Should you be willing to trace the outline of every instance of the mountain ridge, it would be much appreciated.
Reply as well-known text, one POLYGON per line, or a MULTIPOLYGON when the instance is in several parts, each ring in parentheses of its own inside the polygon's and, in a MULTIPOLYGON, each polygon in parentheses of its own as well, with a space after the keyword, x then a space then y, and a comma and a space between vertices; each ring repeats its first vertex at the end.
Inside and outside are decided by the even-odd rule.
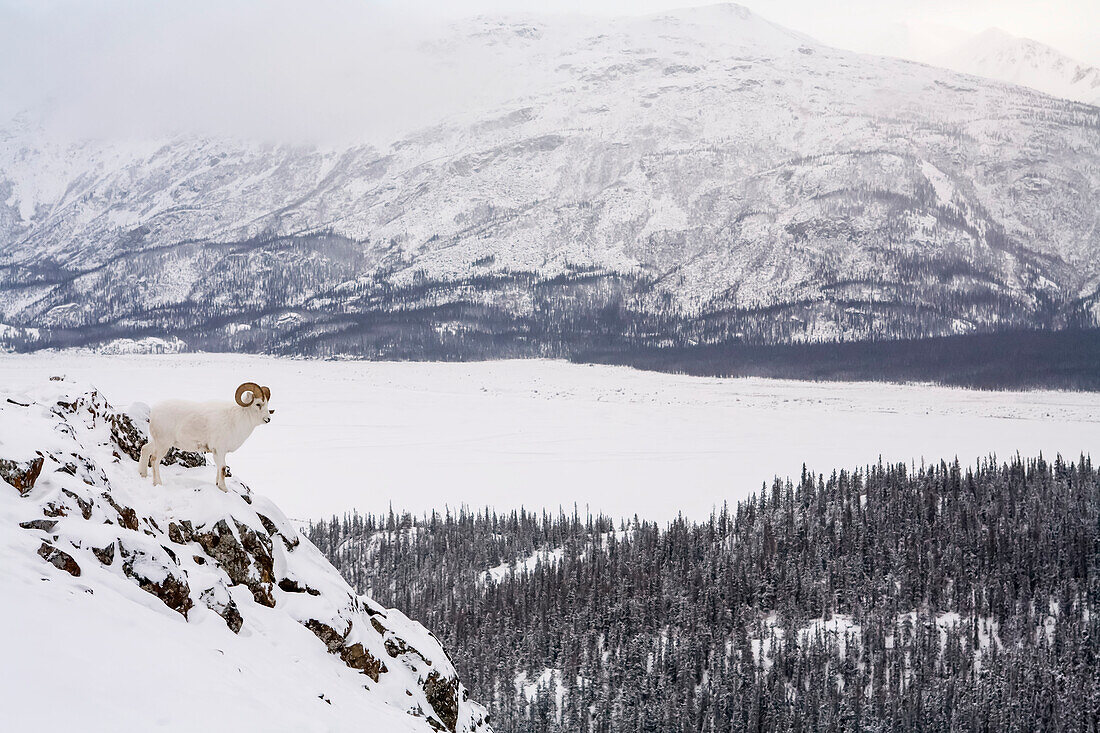
POLYGON ((1100 109, 909 62, 830 49, 733 6, 577 26, 550 20, 477 19, 460 24, 425 51, 442 63, 474 54, 531 83, 513 95, 405 136, 384 150, 365 145, 336 149, 189 138, 137 145, 52 147, 17 134, 0 141, 0 322, 41 333, 6 339, 13 348, 102 344, 121 337, 179 337, 192 348, 253 350, 324 355, 445 357, 455 349, 500 355, 511 333, 523 336, 512 352, 558 356, 593 332, 573 333, 577 323, 603 318, 600 334, 629 343, 793 342, 888 338, 1096 324, 1099 283, 1096 199, 1100 192, 1100 109), (457 333, 483 344, 464 348, 457 333))
POLYGON ((933 58, 934 63, 964 72, 1030 87, 1046 93, 1096 106, 1100 105, 1100 68, 1080 62, 1051 46, 1029 38, 1016 36, 996 28, 990 28, 974 36, 951 50, 933 58))

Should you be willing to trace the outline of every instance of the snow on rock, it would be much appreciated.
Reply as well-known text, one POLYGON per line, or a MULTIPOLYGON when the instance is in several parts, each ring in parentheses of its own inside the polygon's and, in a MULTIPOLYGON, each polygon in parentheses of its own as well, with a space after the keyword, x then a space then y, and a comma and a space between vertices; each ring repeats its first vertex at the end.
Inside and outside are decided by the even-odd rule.
POLYGON ((0 685, 0 706, 14 729, 38 720, 58 689, 65 689, 65 705, 50 708, 51 725, 86 730, 231 728, 296 730, 489 731, 487 711, 471 701, 446 653, 429 631, 398 612, 357 594, 275 505, 233 479, 228 494, 217 490, 200 456, 181 454, 164 471, 166 485, 157 487, 139 478, 135 458, 144 440, 145 410, 138 404, 126 412, 114 409, 99 392, 56 377, 20 392, 0 393, 0 569, 0 643, 8 670, 19 670, 0 685))

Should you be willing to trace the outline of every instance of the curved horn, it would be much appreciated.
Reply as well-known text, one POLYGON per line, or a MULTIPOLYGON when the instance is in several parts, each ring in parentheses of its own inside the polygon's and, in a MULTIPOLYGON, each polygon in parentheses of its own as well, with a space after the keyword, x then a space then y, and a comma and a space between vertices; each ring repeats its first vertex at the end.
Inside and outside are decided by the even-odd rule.
POLYGON ((235 397, 237 404, 243 407, 248 407, 255 401, 256 397, 262 394, 262 388, 254 382, 247 382, 240 385, 236 390, 235 397), (247 403, 242 398, 245 392, 252 394, 247 403))
POLYGON ((271 392, 270 388, 266 386, 262 386, 261 389, 264 396, 264 402, 270 401, 271 392))

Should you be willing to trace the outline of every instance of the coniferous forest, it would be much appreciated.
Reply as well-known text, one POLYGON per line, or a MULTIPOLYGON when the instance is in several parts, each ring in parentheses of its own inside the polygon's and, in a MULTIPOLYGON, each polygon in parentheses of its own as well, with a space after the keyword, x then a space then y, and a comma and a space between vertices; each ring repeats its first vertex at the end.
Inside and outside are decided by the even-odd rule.
POLYGON ((488 704, 498 733, 740 731, 1097 731, 1100 722, 1100 476, 1088 458, 1072 461, 1016 458, 1004 464, 991 457, 971 467, 947 462, 929 466, 880 465, 776 481, 751 498, 716 512, 706 521, 614 521, 569 510, 552 515, 463 510, 424 517, 346 515, 310 526, 310 537, 359 590, 402 610, 438 634, 476 698, 488 704))

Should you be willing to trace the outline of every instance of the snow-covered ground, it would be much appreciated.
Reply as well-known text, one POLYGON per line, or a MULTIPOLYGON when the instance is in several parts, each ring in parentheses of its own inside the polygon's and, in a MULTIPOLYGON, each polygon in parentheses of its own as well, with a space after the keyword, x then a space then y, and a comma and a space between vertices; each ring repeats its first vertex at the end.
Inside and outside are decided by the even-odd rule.
POLYGON ((418 512, 462 505, 535 508, 577 505, 617 515, 665 520, 681 512, 700 519, 714 506, 746 496, 776 475, 797 477, 804 462, 818 473, 883 461, 931 461, 958 456, 965 465, 991 453, 1076 457, 1100 444, 1100 394, 1060 392, 984 392, 928 386, 694 378, 607 367, 540 361, 461 363, 328 362, 231 355, 107 355, 42 353, 0 356, 0 384, 15 387, 54 372, 97 385, 118 405, 176 397, 230 399, 238 383, 250 380, 271 386, 276 415, 228 459, 235 477, 261 489, 291 517, 308 518, 349 510, 409 509, 418 512))
POLYGON ((229 478, 227 492, 218 491, 207 468, 166 467, 167 490, 153 489, 136 474, 135 447, 144 427, 114 410, 105 397, 71 381, 48 381, 43 375, 25 388, 0 387, 0 730, 101 731, 376 731, 390 733, 490 733, 481 707, 469 700, 445 651, 423 626, 356 593, 312 544, 300 536, 276 505, 229 478))

